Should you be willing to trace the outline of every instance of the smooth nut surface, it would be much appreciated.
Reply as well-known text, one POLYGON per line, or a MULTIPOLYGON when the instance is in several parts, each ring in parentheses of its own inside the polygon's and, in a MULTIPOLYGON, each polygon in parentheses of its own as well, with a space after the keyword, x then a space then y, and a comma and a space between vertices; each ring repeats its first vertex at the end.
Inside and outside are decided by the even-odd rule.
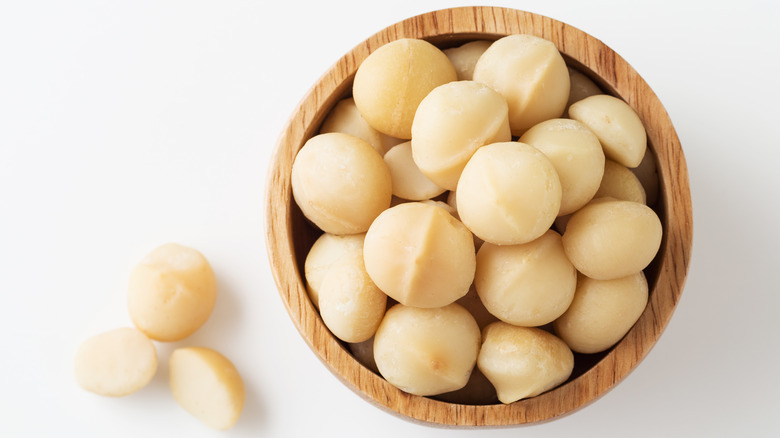
POLYGON ((307 141, 297 155, 293 164, 291 177, 292 189, 295 201, 305 216, 323 231, 334 234, 355 234, 365 232, 378 214, 389 206, 392 194, 390 171, 378 152, 367 143, 359 138, 344 133, 328 133, 318 135, 307 141))
POLYGON ((354 255, 362 257, 363 245, 365 233, 340 236, 328 233, 323 233, 315 242, 309 251, 305 260, 304 269, 307 291, 314 306, 319 309, 319 290, 325 277, 332 266, 342 258, 354 255))
POLYGON ((474 68, 478 60, 492 43, 492 41, 484 40, 471 41, 460 46, 444 50, 445 55, 450 59, 457 73, 457 80, 461 81, 466 80, 472 80, 473 76, 474 68))
POLYGON ((422 173, 413 158, 412 147, 411 142, 405 142, 391 148, 385 155, 384 159, 390 171, 392 182, 392 187, 393 195, 403 199, 417 201, 427 200, 437 196, 443 193, 445 189, 439 186, 422 173))
POLYGON ((367 121, 363 118, 358 110, 353 98, 345 98, 338 102, 330 111, 320 127, 320 133, 326 133, 337 132, 352 135, 368 142, 379 154, 383 156, 389 148, 384 135, 369 125, 367 121))
POLYGON ((127 301, 129 314, 136 327, 152 339, 159 341, 175 341, 183 339, 192 334, 207 321, 215 305, 217 293, 217 287, 215 275, 209 263, 201 253, 194 249, 173 243, 168 243, 157 248, 142 259, 131 272, 129 280, 127 301))
POLYGON ((84 341, 79 347, 76 354, 74 364, 74 372, 77 383, 84 389, 99 395, 116 397, 129 395, 139 390, 148 384, 155 374, 158 362, 155 347, 146 335, 134 328, 121 328, 99 334, 84 341))
POLYGON ((646 204, 646 194, 643 185, 635 174, 628 168, 612 160, 606 160, 604 168, 604 174, 601 183, 594 197, 606 197, 646 204))
POLYGON ((603 94, 603 93, 599 86, 587 76, 573 68, 569 67, 568 68, 570 79, 570 91, 569 98, 567 102, 566 110, 564 113, 564 117, 568 117, 568 109, 572 104, 592 95, 603 94))
POLYGON ((390 383, 408 393, 419 395, 434 395, 452 391, 462 388, 466 385, 476 362, 480 343, 480 332, 476 322, 466 309, 455 303, 442 307, 424 309, 397 304, 388 310, 374 338, 374 356, 381 375, 390 383))

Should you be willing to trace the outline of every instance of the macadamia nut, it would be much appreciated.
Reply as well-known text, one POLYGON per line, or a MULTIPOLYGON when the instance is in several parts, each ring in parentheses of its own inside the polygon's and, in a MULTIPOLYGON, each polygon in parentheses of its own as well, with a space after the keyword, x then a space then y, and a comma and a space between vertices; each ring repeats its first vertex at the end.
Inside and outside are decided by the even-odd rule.
POLYGON ((417 39, 398 39, 382 46, 368 56, 361 64, 356 73, 353 86, 353 97, 362 116, 377 130, 393 137, 410 140, 412 123, 418 105, 429 92, 438 86, 456 80, 457 74, 452 64, 443 52, 428 42, 417 39))
POLYGON ((551 322, 560 316, 567 309, 573 298, 576 285, 576 271, 565 255, 559 234, 549 229, 544 235, 526 244, 497 246, 486 242, 477 253, 477 267, 475 277, 475 284, 478 294, 488 311, 503 321, 520 326, 540 326, 551 322))
POLYGON ((659 187, 660 184, 655 155, 650 149, 648 149, 640 164, 635 168, 630 169, 637 177, 641 183, 646 194, 646 205, 651 206, 655 205, 658 197, 659 187))
POLYGON ((527 129, 536 124, 562 115, 569 97, 570 85, 569 73, 562 57, 555 45, 549 41, 532 35, 518 34, 504 37, 494 42, 482 55, 477 62, 473 75, 474 81, 484 83, 506 98, 509 108, 509 122, 513 135, 519 136, 527 129))
POLYGON ((592 95, 603 94, 602 90, 587 76, 580 72, 568 66, 568 68, 570 79, 570 92, 566 107, 565 115, 568 119, 568 109, 572 104, 592 95))
POLYGON ((356 137, 341 133, 319 134, 307 141, 297 155, 293 164, 291 177, 292 189, 295 201, 305 216, 323 231, 334 234, 355 234, 365 232, 376 217, 384 210, 389 207, 392 194, 391 179, 390 173, 382 157, 366 142, 356 137))
POLYGON ((393 195, 403 199, 419 201, 431 199, 443 193, 445 189, 438 186, 422 173, 413 159, 411 142, 405 142, 393 147, 385 154, 384 159, 390 171, 392 182, 392 187, 393 195))
POLYGON ((371 127, 365 119, 360 114, 355 103, 353 98, 345 98, 338 102, 335 107, 331 109, 320 128, 320 133, 324 133, 339 132, 355 136, 369 143, 379 154, 383 156, 389 148, 383 134, 371 127))
POLYGON ((319 310, 319 290, 326 275, 332 266, 342 258, 354 255, 362 258, 363 252, 363 242, 366 234, 358 234, 341 236, 328 233, 323 233, 315 242, 309 251, 305 260, 304 269, 308 294, 314 306, 319 310))
POLYGON ((447 49, 443 51, 452 63, 457 73, 457 80, 472 80, 473 76, 474 68, 478 60, 492 43, 491 41, 483 40, 479 40, 466 43, 458 47, 447 49))
POLYGON ((412 128, 412 150, 414 159, 423 174, 441 187, 451 190, 455 189, 462 170, 476 150, 486 144, 511 140, 508 118, 508 107, 505 99, 499 94, 483 84, 471 81, 459 81, 442 85, 431 91, 421 102, 414 117, 412 128))
POLYGON ((398 205, 383 212, 372 224, 365 237, 364 248, 365 268, 376 285, 388 295, 402 304, 419 307, 440 307, 451 303, 466 294, 473 280, 476 260, 472 235, 465 226, 442 208, 417 202, 398 205))
POLYGON ((116 397, 129 395, 139 390, 148 384, 155 374, 158 362, 155 347, 148 337, 135 328, 120 328, 97 335, 86 340, 79 347, 75 357, 74 372, 77 383, 86 390, 99 395, 116 397))
POLYGON ((377 331, 374 340, 374 356, 381 375, 390 383, 408 393, 425 396, 434 395, 452 391, 462 388, 466 385, 476 362, 480 343, 480 332, 477 324, 467 310, 455 303, 442 307, 424 309, 397 304, 388 310, 377 331))
POLYGON ((461 220, 476 236, 487 242, 499 245, 507 245, 524 243, 538 238, 550 228, 560 209, 562 190, 558 175, 549 159, 537 149, 524 143, 504 142, 484 146, 475 153, 464 169, 457 187, 457 210, 461 220))
POLYGON ((572 350, 581 353, 595 353, 603 351, 611 347, 624 337, 641 315, 645 308, 648 300, 648 284, 643 273, 639 272, 628 276, 611 280, 595 280, 580 274, 574 299, 568 310, 554 322, 554 330, 569 346, 572 350))
POLYGON ((562 196, 560 210, 558 215, 565 215, 574 212, 589 202, 597 191, 603 176, 605 157, 600 143, 595 135, 582 123, 568 119, 551 119, 533 126, 520 137, 519 141, 530 145, 541 151, 552 163, 559 177, 562 189, 562 196))
POLYGON ((478 358, 478 367, 494 386, 502 403, 509 404, 521 399, 536 396, 563 383, 572 373, 574 362, 573 354, 567 345, 554 335, 538 328, 520 327, 502 322, 496 322, 483 329, 483 341, 478 358))
POLYGON ((606 157, 630 168, 637 167, 645 154, 647 141, 646 131, 640 119, 634 110, 625 102, 615 97, 607 95, 594 95, 572 104, 569 110, 569 117, 583 123, 597 136, 604 150, 606 157))
POLYGON ((628 168, 618 163, 611 160, 606 160, 604 168, 604 174, 602 180, 595 197, 606 197, 646 204, 646 196, 645 191, 638 177, 628 168))
POLYGON ((140 261, 131 272, 129 281, 127 305, 130 316, 137 328, 150 338, 159 341, 177 341, 185 338, 193 333, 207 321, 215 305, 217 292, 216 278, 210 264, 202 254, 194 249, 173 243, 169 243, 158 247, 140 261))
POLYGON ((634 274, 646 268, 659 250, 662 237, 662 225, 656 213, 648 207, 639 203, 608 198, 598 198, 572 215, 561 239, 567 256, 577 270, 590 278, 604 280, 619 278, 634 274))

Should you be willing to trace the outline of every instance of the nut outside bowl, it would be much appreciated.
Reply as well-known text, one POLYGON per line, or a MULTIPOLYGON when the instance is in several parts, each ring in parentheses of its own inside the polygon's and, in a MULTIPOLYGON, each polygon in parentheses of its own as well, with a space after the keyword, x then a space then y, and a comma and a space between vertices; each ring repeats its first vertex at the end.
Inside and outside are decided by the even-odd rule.
POLYGON ((359 44, 336 62, 314 85, 295 110, 279 139, 268 172, 266 200, 266 240, 270 263, 279 293, 290 316, 305 341, 332 373, 355 392, 379 407, 410 420, 441 426, 510 426, 548 421, 576 411, 601 397, 630 373, 653 347, 667 325, 680 298, 687 274, 692 243, 692 208, 686 163, 679 140, 667 113, 650 87, 625 60, 599 40, 571 26, 544 16, 517 10, 492 7, 463 7, 430 12, 401 21, 380 31, 359 44), (606 352, 590 355, 575 355, 575 368, 570 379, 559 387, 537 396, 505 405, 463 405, 408 394, 398 389, 356 361, 345 346, 329 332, 308 297, 303 276, 303 264, 308 250, 321 232, 307 222, 293 200, 291 186, 291 169, 296 154, 306 141, 316 134, 326 114, 342 98, 350 95, 353 78, 360 63, 375 49, 398 38, 421 38, 442 48, 453 47, 475 39, 495 40, 503 36, 520 33, 532 34, 552 41, 563 55, 568 65, 589 76, 607 93, 623 99, 635 110, 646 127, 649 153, 655 153, 659 180, 658 200, 653 207, 661 219, 665 235, 657 256, 646 270, 650 291, 647 307, 635 325, 620 342, 606 352))

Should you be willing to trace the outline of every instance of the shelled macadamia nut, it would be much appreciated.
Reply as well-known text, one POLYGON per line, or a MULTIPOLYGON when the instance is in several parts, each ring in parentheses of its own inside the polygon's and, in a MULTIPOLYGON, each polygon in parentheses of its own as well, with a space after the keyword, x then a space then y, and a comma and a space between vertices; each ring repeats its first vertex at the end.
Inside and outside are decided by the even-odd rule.
POLYGON ((560 210, 558 215, 565 215, 574 212, 589 202, 597 191, 603 175, 605 158, 601 145, 595 135, 583 124, 574 120, 566 119, 551 119, 533 126, 520 137, 519 141, 530 145, 541 151, 552 163, 558 174, 562 189, 562 196, 560 210))
POLYGON ((499 245, 507 245, 524 243, 538 238, 550 228, 560 209, 562 190, 558 175, 549 159, 537 149, 524 143, 504 142, 484 146, 475 153, 462 172, 457 189, 457 210, 461 220, 476 236, 487 242, 499 245))
POLYGON ((646 193, 646 205, 652 206, 656 203, 660 184, 655 155, 648 147, 642 162, 635 168, 630 169, 637 177, 641 183, 646 193))
POLYGON ((365 119, 360 114, 355 104, 354 99, 350 97, 341 100, 331 109, 320 128, 320 133, 325 133, 338 132, 352 135, 368 142, 382 156, 386 153, 389 147, 382 133, 371 127, 365 119))
POLYGON ((645 308, 648 300, 648 284, 643 273, 639 272, 628 276, 611 280, 595 280, 579 274, 577 288, 573 302, 566 312, 554 322, 554 330, 569 346, 572 350, 581 353, 595 353, 603 351, 611 347, 624 337, 641 315, 645 308))
POLYGON ((474 81, 484 83, 506 98, 509 108, 509 122, 513 135, 519 136, 528 128, 545 120, 560 117, 563 113, 570 93, 570 79, 566 64, 555 45, 549 41, 529 34, 517 34, 504 37, 494 42, 477 61, 473 75, 474 81))
POLYGON ((393 137, 404 139, 410 139, 413 118, 419 104, 430 91, 440 85, 457 80, 457 74, 452 64, 442 51, 426 41, 418 39, 398 39, 382 46, 368 56, 361 64, 356 73, 353 85, 353 97, 362 116, 377 130, 393 137))
POLYGON ((573 104, 569 109, 569 117, 585 124, 598 138, 604 150, 606 157, 630 168, 637 167, 645 154, 647 142, 647 137, 645 129, 640 119, 634 110, 625 102, 615 97, 607 95, 594 95, 581 100, 573 104))
POLYGON ((437 196, 443 193, 445 189, 440 187, 423 174, 413 159, 411 142, 405 142, 391 148, 385 155, 384 159, 390 171, 392 182, 392 187, 393 195, 404 199, 418 201, 427 200, 437 196))
POLYGON ((86 390, 99 395, 116 397, 129 395, 139 390, 148 384, 155 374, 158 363, 155 347, 148 337, 135 328, 120 328, 96 335, 84 341, 78 349, 75 357, 74 372, 77 383, 86 390))
POLYGON ((574 361, 572 352, 566 344, 554 335, 538 328, 520 327, 503 322, 496 322, 483 329, 483 341, 478 358, 478 367, 494 386, 502 403, 509 404, 521 399, 536 396, 563 383, 572 374, 574 361))
POLYGON ((604 168, 604 174, 602 180, 595 197, 607 197, 646 204, 646 196, 645 191, 638 177, 628 168, 618 163, 611 160, 606 160, 604 168))
POLYGON ((362 257, 363 251, 363 243, 366 233, 340 236, 328 233, 323 233, 315 242, 309 251, 305 260, 304 267, 304 272, 308 294, 315 308, 319 309, 319 290, 326 275, 331 267, 342 258, 350 256, 357 256, 362 257))
POLYGON ((385 211, 373 222, 366 235, 364 245, 364 257, 366 270, 376 285, 389 296, 405 305, 430 308, 450 304, 467 293, 474 277, 476 258, 472 235, 465 226, 442 208, 417 202, 399 204, 385 211))
POLYGON ((413 156, 421 172, 438 185, 450 190, 455 189, 462 170, 476 150, 486 144, 511 140, 508 117, 508 107, 505 99, 486 85, 471 81, 458 81, 442 85, 434 89, 422 100, 414 117, 411 140, 413 156))
POLYGON ((384 210, 389 207, 392 194, 391 179, 390 173, 383 159, 370 144, 356 137, 341 133, 329 133, 318 135, 307 141, 297 155, 293 164, 291 176, 292 189, 295 201, 305 216, 323 231, 334 234, 355 234, 365 232, 376 217, 384 210))
POLYGON ((170 357, 169 368, 170 387, 175 400, 186 410, 209 427, 220 430, 227 430, 234 426, 241 414, 245 400, 245 388, 242 378, 233 363, 217 351, 203 347, 186 347, 174 350, 170 357))
POLYGON ((472 80, 473 76, 474 68, 478 60, 492 43, 492 41, 484 40, 476 40, 464 44, 460 46, 444 50, 445 55, 450 59, 457 73, 457 80, 472 80))
POLYGON ((385 312, 387 297, 372 281, 365 269, 362 254, 342 258, 331 267, 322 282, 319 299, 321 317, 326 326, 336 337, 346 342, 356 343, 365 341, 373 336, 385 312))
POLYGON ((381 375, 389 382, 400 389, 411 394, 429 396, 457 390, 465 386, 475 365, 480 344, 480 331, 476 322, 466 309, 455 303, 442 307, 424 309, 397 304, 388 310, 377 331, 374 340, 374 356, 381 375))
POLYGON ((577 279, 576 271, 564 252, 560 235, 552 230, 548 230, 544 235, 526 244, 500 246, 486 243, 482 246, 477 255, 477 267, 475 277, 475 286, 481 300, 490 313, 502 320, 514 325, 531 327, 544 325, 556 319, 567 309, 573 298, 577 279))
POLYGON ((648 266, 659 250, 662 237, 662 225, 656 213, 645 205, 636 202, 617 200, 613 198, 598 198, 572 215, 561 239, 567 256, 577 270, 590 278, 604 280, 619 278, 634 274, 648 266))
POLYGON ((194 249, 173 243, 168 243, 157 248, 142 259, 131 272, 129 280, 127 301, 129 314, 136 327, 151 339, 168 342, 181 340, 192 334, 205 323, 210 316, 216 302, 217 286, 215 275, 209 263, 201 253, 194 249))
POLYGON ((575 69, 568 67, 570 79, 570 92, 565 111, 563 116, 568 118, 568 108, 574 103, 593 95, 603 94, 603 93, 599 86, 592 81, 589 77, 580 72, 575 69))

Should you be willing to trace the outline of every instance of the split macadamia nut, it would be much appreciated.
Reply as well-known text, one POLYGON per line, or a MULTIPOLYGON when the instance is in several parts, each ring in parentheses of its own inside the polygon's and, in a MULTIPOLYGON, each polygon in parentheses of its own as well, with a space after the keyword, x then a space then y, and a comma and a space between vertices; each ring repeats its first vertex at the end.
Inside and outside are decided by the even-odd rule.
POLYGON ((640 119, 634 110, 625 102, 615 97, 607 95, 596 95, 588 97, 573 104, 569 109, 569 117, 585 124, 598 138, 604 150, 606 157, 630 168, 637 167, 645 154, 647 142, 647 137, 645 129, 640 119))
POLYGON ((519 326, 540 326, 551 322, 564 313, 573 299, 577 277, 575 268, 569 261, 564 252, 560 235, 549 229, 544 235, 526 244, 500 246, 486 243, 482 246, 477 255, 477 267, 475 277, 475 286, 481 300, 490 312, 503 321, 519 326))
POLYGON ((389 169, 392 180, 392 187, 393 195, 403 199, 419 201, 430 199, 444 193, 445 189, 438 186, 422 173, 413 159, 411 142, 405 142, 391 148, 385 155, 384 159, 389 169))
POLYGON ((347 98, 338 102, 335 107, 331 109, 324 121, 320 129, 320 133, 326 133, 337 132, 352 135, 368 142, 379 154, 383 156, 391 146, 387 141, 388 137, 371 127, 368 123, 360 114, 355 103, 353 98, 347 98))
POLYGON ((465 386, 475 365, 480 345, 480 331, 476 322, 466 309, 455 303, 442 307, 425 309, 398 304, 388 310, 377 331, 374 340, 374 356, 381 375, 390 383, 408 393, 425 396, 434 395, 457 390, 465 386))
POLYGON ((140 261, 131 272, 129 281, 127 305, 130 316, 136 327, 151 339, 168 342, 181 340, 192 334, 205 323, 210 316, 216 302, 217 288, 215 275, 209 263, 201 253, 194 249, 173 243, 169 243, 158 247, 140 261))
POLYGON ((595 135, 582 123, 568 119, 552 119, 540 123, 532 127, 520 137, 519 141, 530 145, 541 151, 552 163, 559 177, 562 189, 561 207, 557 215, 564 215, 574 212, 589 202, 596 193, 603 178, 605 157, 600 143, 595 135))
POLYGON ((486 85, 471 81, 459 81, 442 85, 431 91, 421 102, 414 117, 411 142, 414 160, 422 173, 439 186, 451 190, 456 188, 462 170, 476 150, 486 144, 511 140, 508 117, 508 106, 504 98, 486 85))
POLYGON ((570 93, 565 112, 565 116, 568 117, 568 108, 574 103, 593 95, 603 94, 602 90, 588 77, 582 73, 570 67, 568 68, 570 79, 570 93))
POLYGON ((604 168, 604 174, 602 180, 595 197, 606 197, 646 204, 646 194, 641 182, 635 174, 628 168, 618 163, 611 160, 606 160, 604 168))
POLYGON ((566 106, 570 90, 569 72, 561 54, 552 42, 532 35, 518 34, 504 37, 494 42, 477 61, 473 75, 474 81, 484 83, 506 98, 509 108, 509 121, 513 135, 519 136, 528 128, 545 120, 560 117, 566 106))
POLYGON ((376 217, 389 206, 392 194, 391 179, 390 173, 382 157, 367 142, 351 135, 340 133, 319 134, 307 141, 297 155, 292 167, 291 181, 294 198, 304 215, 323 231, 334 234, 355 234, 365 232, 376 217))
POLYGON ((137 329, 131 328, 120 328, 97 335, 86 340, 79 347, 75 357, 74 372, 77 383, 86 390, 102 396, 120 397, 134 393, 148 384, 155 374, 158 362, 155 347, 149 338, 137 329))
POLYGON ((343 258, 330 268, 321 285, 319 300, 321 317, 328 328, 336 337, 346 342, 356 343, 365 341, 373 336, 384 315, 388 296, 380 290, 372 281, 365 269, 362 254, 343 258))
POLYGON ((465 226, 441 208, 416 202, 397 205, 385 211, 373 222, 366 235, 364 245, 365 268, 376 285, 390 297, 405 305, 428 308, 444 306, 453 302, 467 293, 474 276, 476 257, 472 235, 465 226))
POLYGON ((191 414, 213 429, 226 430, 234 426, 242 411, 245 400, 245 390, 243 381, 236 368, 228 359, 216 351, 202 347, 187 347, 174 350, 171 356, 169 366, 171 391, 176 401, 191 414))
POLYGON ((617 200, 613 198, 598 198, 572 215, 561 239, 567 256, 577 270, 590 278, 604 280, 624 277, 643 270, 652 261, 659 249, 662 237, 662 225, 656 213, 645 205, 636 202, 617 200))
POLYGON ((324 279, 331 267, 344 257, 354 256, 363 257, 363 244, 366 233, 341 236, 328 233, 323 233, 315 242, 309 251, 305 260, 304 266, 304 270, 307 286, 307 292, 314 306, 319 310, 319 291, 324 279))
POLYGON ((384 45, 369 55, 361 64, 356 73, 353 85, 353 97, 362 116, 377 130, 393 137, 410 140, 413 119, 418 106, 425 96, 437 86, 457 80, 457 74, 452 64, 443 52, 428 42, 417 39, 399 39, 384 45))
POLYGON ((457 73, 457 80, 463 81, 473 79, 474 68, 478 60, 492 43, 491 41, 483 40, 479 40, 466 43, 458 47, 447 49, 443 51, 452 63, 457 73))
POLYGON ((483 329, 483 341, 478 358, 478 367, 494 386, 502 403, 509 404, 521 399, 535 396, 555 387, 567 380, 573 370, 574 360, 572 352, 566 344, 554 335, 538 328, 520 327, 503 322, 496 322, 483 329))
POLYGON ((643 313, 648 300, 648 284, 643 273, 639 272, 628 276, 611 280, 595 280, 580 274, 574 299, 568 310, 553 324, 555 332, 567 343, 572 350, 581 353, 597 353, 610 348, 623 338, 643 313))
POLYGON ((475 235, 485 241, 498 245, 507 245, 525 243, 538 238, 550 228, 560 209, 562 190, 558 175, 549 159, 537 149, 524 143, 504 142, 484 146, 475 153, 464 169, 457 187, 457 210, 462 221, 475 235))

